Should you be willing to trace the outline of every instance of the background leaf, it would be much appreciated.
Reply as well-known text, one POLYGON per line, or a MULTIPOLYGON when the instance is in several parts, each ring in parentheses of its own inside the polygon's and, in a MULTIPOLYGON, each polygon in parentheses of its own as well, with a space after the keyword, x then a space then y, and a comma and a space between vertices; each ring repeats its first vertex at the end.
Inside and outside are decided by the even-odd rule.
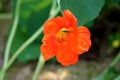
POLYGON ((113 1, 115 3, 120 4, 120 0, 110 0, 113 1))
POLYGON ((72 12, 77 18, 79 26, 82 25, 83 25, 96 18, 99 14, 101 10, 105 3, 105 1, 103 0, 78 0, 80 1, 76 0, 58 0, 58 3, 62 11, 68 9, 72 11, 72 12))
MULTIPOLYGON (((34 43, 33 43, 22 52, 21 53, 19 57, 17 59, 22 62, 26 62, 30 60, 33 60, 38 58, 40 54, 40 49, 39 51, 40 46, 40 42, 34 41, 34 43)), ((15 40, 14 38, 11 51, 11 53, 14 53, 22 44, 23 42, 24 44, 24 40, 25 42, 28 38, 28 36, 20 30, 20 27, 19 29, 18 27, 17 32, 15 36, 15 40)))

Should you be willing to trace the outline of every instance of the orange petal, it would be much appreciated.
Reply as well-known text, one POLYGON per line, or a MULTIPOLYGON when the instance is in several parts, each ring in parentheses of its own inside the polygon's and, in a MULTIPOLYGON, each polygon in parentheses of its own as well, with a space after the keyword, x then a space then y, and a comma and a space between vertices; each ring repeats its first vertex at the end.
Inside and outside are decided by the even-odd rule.
POLYGON ((75 16, 68 10, 66 10, 62 12, 64 18, 65 17, 69 22, 69 26, 67 27, 76 27, 77 25, 77 20, 75 16))
POLYGON ((58 25, 59 29, 64 28, 68 26, 69 26, 69 22, 66 18, 58 16, 58 17, 55 18, 55 21, 59 26, 58 25))
POLYGON ((57 51, 58 46, 57 46, 55 37, 52 35, 45 35, 43 38, 42 42, 43 41, 42 47, 41 45, 40 49, 45 60, 47 60, 53 57, 53 55, 54 57, 57 51))
POLYGON ((77 21, 75 17, 69 10, 65 10, 64 12, 63 10, 63 17, 57 16, 59 17, 53 18, 51 19, 46 21, 44 25, 44 34, 52 34, 50 33, 55 34, 62 28, 69 28, 70 27, 75 28, 77 25, 77 21))
POLYGON ((83 26, 81 26, 77 28, 78 34, 81 34, 79 35, 83 34, 87 37, 91 38, 90 37, 90 33, 87 27, 83 26))
POLYGON ((78 41, 77 39, 78 43, 77 45, 79 52, 79 54, 81 54, 88 51, 91 45, 90 34, 90 33, 87 27, 81 26, 83 27, 80 27, 77 29, 78 33, 78 41))
POLYGON ((61 28, 65 28, 65 27, 69 26, 69 22, 66 18, 58 16, 58 17, 51 19, 45 22, 44 27, 44 34, 52 34, 50 33, 56 34, 61 28))
POLYGON ((69 46, 67 44, 66 46, 60 45, 58 51, 56 55, 58 62, 59 62, 63 65, 66 66, 70 66, 68 65, 74 64, 78 62, 78 54, 73 53, 69 48, 69 46))
POLYGON ((83 35, 80 35, 82 36, 78 39, 78 43, 77 46, 79 50, 79 54, 81 54, 88 51, 91 45, 91 40, 87 38, 83 35))
POLYGON ((67 43, 69 44, 69 49, 73 52, 77 54, 78 52, 79 51, 77 46, 78 42, 78 38, 76 30, 74 31, 72 31, 69 35, 69 39, 67 39, 67 43))
POLYGON ((59 25, 55 22, 55 18, 48 20, 44 23, 44 34, 53 34, 57 33, 59 29, 59 25))

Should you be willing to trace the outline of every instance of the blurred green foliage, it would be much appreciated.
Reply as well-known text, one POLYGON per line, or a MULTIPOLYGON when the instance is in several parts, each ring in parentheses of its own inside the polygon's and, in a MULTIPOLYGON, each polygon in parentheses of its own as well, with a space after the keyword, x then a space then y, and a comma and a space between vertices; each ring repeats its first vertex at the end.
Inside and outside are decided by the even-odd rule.
POLYGON ((1 12, 3 8, 2 7, 2 2, 0 0, 0 12, 1 12))
POLYGON ((120 4, 120 0, 111 0, 111 2, 115 3, 120 4))
POLYGON ((120 74, 114 79, 115 80, 120 80, 120 74))
POLYGON ((120 73, 113 69, 110 69, 108 73, 105 77, 104 79, 107 80, 114 80, 120 73))
POLYGON ((120 33, 118 31, 117 33, 111 34, 108 36, 109 43, 109 47, 116 48, 120 47, 120 33))

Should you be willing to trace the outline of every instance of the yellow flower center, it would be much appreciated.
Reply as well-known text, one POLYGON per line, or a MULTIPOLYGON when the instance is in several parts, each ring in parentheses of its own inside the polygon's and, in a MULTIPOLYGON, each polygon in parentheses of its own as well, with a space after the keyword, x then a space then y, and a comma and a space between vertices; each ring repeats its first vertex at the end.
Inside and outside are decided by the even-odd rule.
POLYGON ((56 37, 59 41, 60 42, 64 41, 68 36, 68 32, 71 32, 66 28, 62 28, 56 35, 56 37))

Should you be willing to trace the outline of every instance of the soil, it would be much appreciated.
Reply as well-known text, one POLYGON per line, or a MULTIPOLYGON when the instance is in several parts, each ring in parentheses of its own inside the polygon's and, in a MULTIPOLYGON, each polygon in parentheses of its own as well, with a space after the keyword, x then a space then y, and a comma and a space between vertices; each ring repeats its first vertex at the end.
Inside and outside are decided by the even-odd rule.
MULTIPOLYGON (((54 63, 49 63, 45 64, 45 65, 42 71, 38 76, 37 80, 91 80, 102 72, 107 67, 111 61, 111 59, 107 59, 101 62, 90 61, 82 60, 78 60, 80 61, 76 64, 68 67, 65 67, 57 63, 58 64, 54 63)), ((36 65, 36 64, 31 63, 27 64, 16 63, 17 64, 15 64, 8 70, 7 74, 7 78, 9 78, 9 80, 30 80, 32 76, 33 72, 34 74, 34 69, 36 65)))

